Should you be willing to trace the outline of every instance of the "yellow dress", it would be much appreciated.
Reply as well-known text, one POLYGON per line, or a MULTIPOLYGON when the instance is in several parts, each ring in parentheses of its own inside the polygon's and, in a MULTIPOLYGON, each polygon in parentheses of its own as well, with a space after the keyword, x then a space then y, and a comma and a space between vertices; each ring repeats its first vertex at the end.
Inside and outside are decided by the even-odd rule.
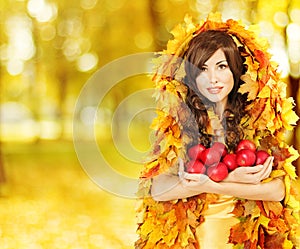
POLYGON ((234 207, 234 198, 229 196, 221 196, 217 203, 210 204, 208 210, 204 212, 205 222, 201 224, 198 228, 196 232, 196 236, 199 241, 201 249, 228 249, 232 248, 232 244, 228 244, 228 240, 230 228, 239 221, 230 214, 234 207))

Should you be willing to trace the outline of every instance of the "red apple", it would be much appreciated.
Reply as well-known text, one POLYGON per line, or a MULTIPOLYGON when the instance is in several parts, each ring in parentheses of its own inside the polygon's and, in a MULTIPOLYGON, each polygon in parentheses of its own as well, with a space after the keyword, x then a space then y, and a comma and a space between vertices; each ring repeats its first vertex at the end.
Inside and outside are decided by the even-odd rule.
POLYGON ((236 160, 236 154, 232 153, 226 155, 225 156, 222 160, 222 161, 227 167, 229 171, 231 171, 237 168, 238 166, 236 160))
POLYGON ((254 152, 256 151, 256 147, 254 143, 254 142, 251 141, 251 140, 243 139, 245 140, 241 140, 238 144, 236 148, 236 152, 235 150, 236 153, 241 150, 243 149, 247 149, 252 151, 254 152))
POLYGON ((226 178, 228 175, 228 171, 227 167, 224 163, 220 162, 208 168, 207 169, 207 174, 209 177, 211 179, 216 182, 219 182, 226 178))
POLYGON ((212 149, 214 148, 208 148, 202 152, 201 155, 200 159, 206 166, 210 166, 221 161, 222 154, 217 150, 212 149))
POLYGON ((207 148, 204 145, 200 144, 197 144, 193 146, 188 149, 188 155, 190 159, 195 159, 193 160, 200 159, 201 153, 207 148))
POLYGON ((225 144, 224 144, 220 142, 215 142, 212 146, 211 148, 214 150, 219 151, 221 154, 223 158, 228 152, 225 144))
POLYGON ((260 150, 256 151, 256 160, 255 165, 259 165, 264 163, 269 156, 270 156, 269 153, 263 150, 260 150))
POLYGON ((206 170, 206 168, 202 162, 198 160, 193 160, 189 161, 186 165, 186 170, 188 173, 199 174, 204 174, 206 170))
POLYGON ((256 153, 249 149, 243 149, 239 151, 238 151, 236 155, 236 161, 238 165, 239 166, 253 166, 255 164, 256 158, 256 153))

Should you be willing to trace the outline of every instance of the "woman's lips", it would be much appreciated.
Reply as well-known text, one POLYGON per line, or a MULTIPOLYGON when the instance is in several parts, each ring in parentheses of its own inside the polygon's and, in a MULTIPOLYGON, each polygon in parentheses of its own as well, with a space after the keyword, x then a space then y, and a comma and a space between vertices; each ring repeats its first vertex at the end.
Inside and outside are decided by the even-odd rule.
POLYGON ((207 88, 207 89, 210 94, 216 94, 220 93, 223 88, 224 87, 211 87, 207 88))

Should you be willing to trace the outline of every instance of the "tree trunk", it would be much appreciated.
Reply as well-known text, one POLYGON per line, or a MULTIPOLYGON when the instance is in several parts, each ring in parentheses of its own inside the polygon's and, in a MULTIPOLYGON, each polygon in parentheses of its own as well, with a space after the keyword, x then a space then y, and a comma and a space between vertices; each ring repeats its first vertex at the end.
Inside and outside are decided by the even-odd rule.
MULTIPOLYGON (((291 92, 291 96, 295 99, 296 103, 296 106, 295 111, 298 116, 300 116, 300 108, 299 104, 300 104, 299 100, 297 99, 297 95, 299 87, 299 82, 300 80, 290 76, 289 79, 291 92)), ((299 124, 295 129, 293 135, 292 143, 296 149, 300 150, 300 141, 298 141, 297 137, 297 133, 300 132, 299 128, 300 130, 299 124)), ((299 176, 300 172, 300 159, 298 159, 297 161, 296 159, 295 165, 297 169, 297 173, 299 176)))
POLYGON ((2 184, 6 182, 6 180, 4 168, 4 163, 2 151, 2 144, 0 141, 0 184, 2 184))
MULTIPOLYGON (((1 140, 0 143, 0 185, 4 183, 6 180, 4 168, 3 152, 2 150, 3 146, 1 140)), ((0 77, 0 93, 2 89, 2 77, 0 77)), ((2 71, 3 69, 0 64, 0 75, 2 75, 2 71)), ((0 125, 2 120, 1 119, 1 112, 0 115, 0 125)), ((1 129, 0 131, 0 136, 1 134, 1 129)), ((1 103, 2 103, 1 99, 0 102, 1 103)), ((2 96, 1 93, 0 96, 2 96)))

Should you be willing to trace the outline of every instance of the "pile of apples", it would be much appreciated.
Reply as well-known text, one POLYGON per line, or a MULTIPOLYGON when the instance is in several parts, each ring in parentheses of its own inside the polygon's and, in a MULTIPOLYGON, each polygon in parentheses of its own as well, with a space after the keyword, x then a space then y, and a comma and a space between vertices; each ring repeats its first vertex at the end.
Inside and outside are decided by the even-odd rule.
POLYGON ((211 147, 207 148, 201 144, 197 144, 188 149, 188 154, 190 161, 186 165, 185 170, 189 173, 205 174, 214 181, 219 182, 226 178, 229 172, 232 171, 238 167, 246 167, 263 164, 268 157, 269 157, 269 153, 263 150, 257 150, 255 144, 250 140, 245 139, 240 141, 236 148, 234 152, 228 154, 228 150, 225 144, 219 142, 215 142, 211 147))

